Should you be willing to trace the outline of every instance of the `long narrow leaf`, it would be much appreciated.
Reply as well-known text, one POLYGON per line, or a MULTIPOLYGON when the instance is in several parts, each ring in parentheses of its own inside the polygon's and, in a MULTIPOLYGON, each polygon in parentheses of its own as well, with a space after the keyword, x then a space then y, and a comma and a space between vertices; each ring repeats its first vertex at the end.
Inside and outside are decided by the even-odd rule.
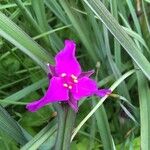
POLYGON ((120 43, 124 48, 126 51, 136 63, 147 77, 150 81, 150 66, 149 68, 150 64, 148 60, 146 58, 141 52, 139 49, 127 34, 118 23, 115 19, 106 8, 101 1, 97 0, 84 0, 84 1, 91 9, 101 21, 105 24, 108 29, 115 37, 120 43))
POLYGON ((12 118, 2 106, 0 106, 0 130, 2 130, 10 136, 15 140, 22 145, 24 145, 27 141, 27 140, 24 135, 21 129, 14 119, 12 118))
POLYGON ((44 49, 30 38, 25 32, 14 23, 6 16, 2 13, 0 11, 0 35, 9 41, 13 44, 18 48, 21 50, 30 57, 36 62, 44 69, 46 70, 46 66, 43 62, 43 61, 47 62, 52 61, 52 57, 50 57, 44 49))
MULTIPOLYGON (((73 139, 80 129, 85 123, 96 111, 103 103, 106 99, 107 99, 108 95, 105 96, 100 100, 101 101, 97 103, 97 104, 89 113, 80 123, 76 128, 74 131, 73 135, 72 136, 71 140, 73 140, 73 139)), ((136 70, 131 70, 126 73, 121 77, 110 87, 111 91, 112 91, 125 79, 129 76, 133 74, 135 71, 136 70)))

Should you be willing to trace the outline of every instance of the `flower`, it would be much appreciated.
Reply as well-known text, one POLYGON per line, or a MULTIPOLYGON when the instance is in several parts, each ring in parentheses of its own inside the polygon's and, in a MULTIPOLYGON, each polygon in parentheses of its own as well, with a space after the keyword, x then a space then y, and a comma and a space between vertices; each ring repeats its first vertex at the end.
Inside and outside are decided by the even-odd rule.
POLYGON ((50 72, 49 77, 49 85, 47 91, 44 96, 40 100, 27 104, 26 108, 30 111, 33 112, 50 103, 59 102, 66 102, 71 106, 73 110, 78 111, 78 101, 85 97, 96 95, 101 97, 111 93, 112 92, 108 89, 98 89, 97 84, 94 80, 89 78, 94 72, 93 70, 86 72, 82 72, 81 67, 75 56, 76 46, 76 44, 71 40, 65 40, 65 46, 60 52, 59 51, 55 57, 55 66, 49 65, 48 63, 48 68, 50 72))

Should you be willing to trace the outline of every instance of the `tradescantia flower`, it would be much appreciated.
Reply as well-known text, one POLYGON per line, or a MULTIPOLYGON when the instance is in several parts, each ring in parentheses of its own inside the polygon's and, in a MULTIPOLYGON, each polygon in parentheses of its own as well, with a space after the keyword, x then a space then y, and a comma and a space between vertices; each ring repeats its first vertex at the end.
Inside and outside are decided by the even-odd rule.
POLYGON ((71 40, 66 40, 65 42, 65 46, 60 52, 59 51, 55 57, 55 66, 49 65, 48 63, 48 68, 50 73, 49 76, 49 85, 47 91, 44 96, 40 100, 27 104, 26 108, 30 111, 33 112, 50 103, 59 102, 66 102, 71 106, 73 110, 78 111, 78 101, 85 97, 96 95, 101 97, 111 93, 111 91, 107 89, 99 89, 96 82, 92 79, 88 78, 94 73, 94 71, 82 72, 81 67, 75 56, 76 46, 76 44, 71 40))

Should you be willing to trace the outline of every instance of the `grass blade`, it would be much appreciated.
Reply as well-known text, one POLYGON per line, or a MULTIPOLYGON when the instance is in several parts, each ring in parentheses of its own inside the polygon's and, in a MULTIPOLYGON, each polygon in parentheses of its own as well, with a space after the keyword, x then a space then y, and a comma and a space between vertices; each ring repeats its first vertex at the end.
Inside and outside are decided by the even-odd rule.
POLYGON ((140 110, 141 132, 141 148, 144 150, 149 150, 150 148, 150 131, 149 127, 150 123, 150 110, 149 112, 150 104, 150 100, 149 102, 150 95, 150 91, 149 86, 147 80, 142 73, 143 72, 139 72, 137 75, 138 79, 138 87, 140 103, 140 110))
POLYGON ((22 145, 24 145, 27 141, 23 134, 22 130, 21 129, 16 122, 7 112, 1 105, 0 107, 0 130, 2 130, 10 136, 15 140, 22 145))
POLYGON ((48 54, 47 53, 42 47, 35 42, 20 28, 7 17, 2 13, 0 11, 0 35, 9 41, 26 54, 30 57, 36 62, 45 70, 47 70, 46 67, 45 63, 43 61, 47 62, 51 61, 52 63, 52 57, 48 54))
MULTIPOLYGON (((73 140, 73 139, 77 133, 84 124, 97 110, 103 103, 107 98, 109 96, 107 95, 103 97, 97 104, 90 112, 80 123, 76 128, 74 131, 73 135, 72 136, 71 140, 73 140)), ((133 74, 135 71, 136 70, 131 70, 126 73, 113 84, 110 88, 111 92, 112 91, 125 79, 129 76, 133 74)))
MULTIPOLYGON (((47 83, 47 80, 46 79, 42 79, 38 81, 39 82, 34 83, 31 85, 13 94, 9 96, 2 100, 4 101, 8 102, 6 101, 11 101, 12 103, 19 100, 27 95, 32 92, 42 87, 43 85, 44 87, 47 83)), ((3 104, 3 106, 8 106, 8 104, 3 104)))
POLYGON ((105 24, 108 29, 120 43, 124 48, 126 51, 136 63, 143 72, 147 77, 150 81, 150 67, 146 67, 149 66, 150 66, 150 64, 149 62, 132 40, 122 28, 115 19, 106 8, 101 1, 97 0, 88 0, 90 1, 85 0, 84 1, 91 9, 101 21, 105 24))
POLYGON ((49 145, 48 149, 52 148, 55 143, 56 131, 56 126, 52 126, 54 127, 50 126, 53 124, 51 122, 44 128, 32 139, 21 148, 21 150, 34 150, 32 149, 46 150, 44 144, 43 144, 48 138, 49 140, 50 145, 49 145))
MULTIPOLYGON (((103 145, 104 150, 109 150, 107 149, 111 150, 114 150, 112 140, 110 129, 110 127, 108 121, 107 115, 105 109, 103 105, 101 105, 100 109, 98 109, 95 113, 96 120, 98 128, 101 138, 103 145)), ((97 103, 96 99, 93 99, 93 105, 94 107, 97 103)))

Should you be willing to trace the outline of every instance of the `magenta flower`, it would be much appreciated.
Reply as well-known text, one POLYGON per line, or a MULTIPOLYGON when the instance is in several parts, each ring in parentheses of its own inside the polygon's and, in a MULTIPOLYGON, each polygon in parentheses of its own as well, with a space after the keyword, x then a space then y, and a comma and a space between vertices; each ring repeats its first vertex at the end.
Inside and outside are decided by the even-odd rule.
POLYGON ((78 111, 78 101, 85 97, 96 95, 101 97, 111 93, 112 92, 108 89, 98 89, 97 84, 94 80, 89 78, 94 72, 95 71, 82 72, 81 69, 80 65, 75 56, 76 46, 74 42, 70 40, 66 40, 65 42, 65 46, 55 57, 55 66, 49 65, 48 66, 50 72, 49 76, 50 80, 49 82, 49 86, 46 93, 45 93, 44 97, 37 101, 28 104, 26 107, 29 111, 33 112, 50 103, 59 102, 66 102, 71 106, 73 110, 78 111))

